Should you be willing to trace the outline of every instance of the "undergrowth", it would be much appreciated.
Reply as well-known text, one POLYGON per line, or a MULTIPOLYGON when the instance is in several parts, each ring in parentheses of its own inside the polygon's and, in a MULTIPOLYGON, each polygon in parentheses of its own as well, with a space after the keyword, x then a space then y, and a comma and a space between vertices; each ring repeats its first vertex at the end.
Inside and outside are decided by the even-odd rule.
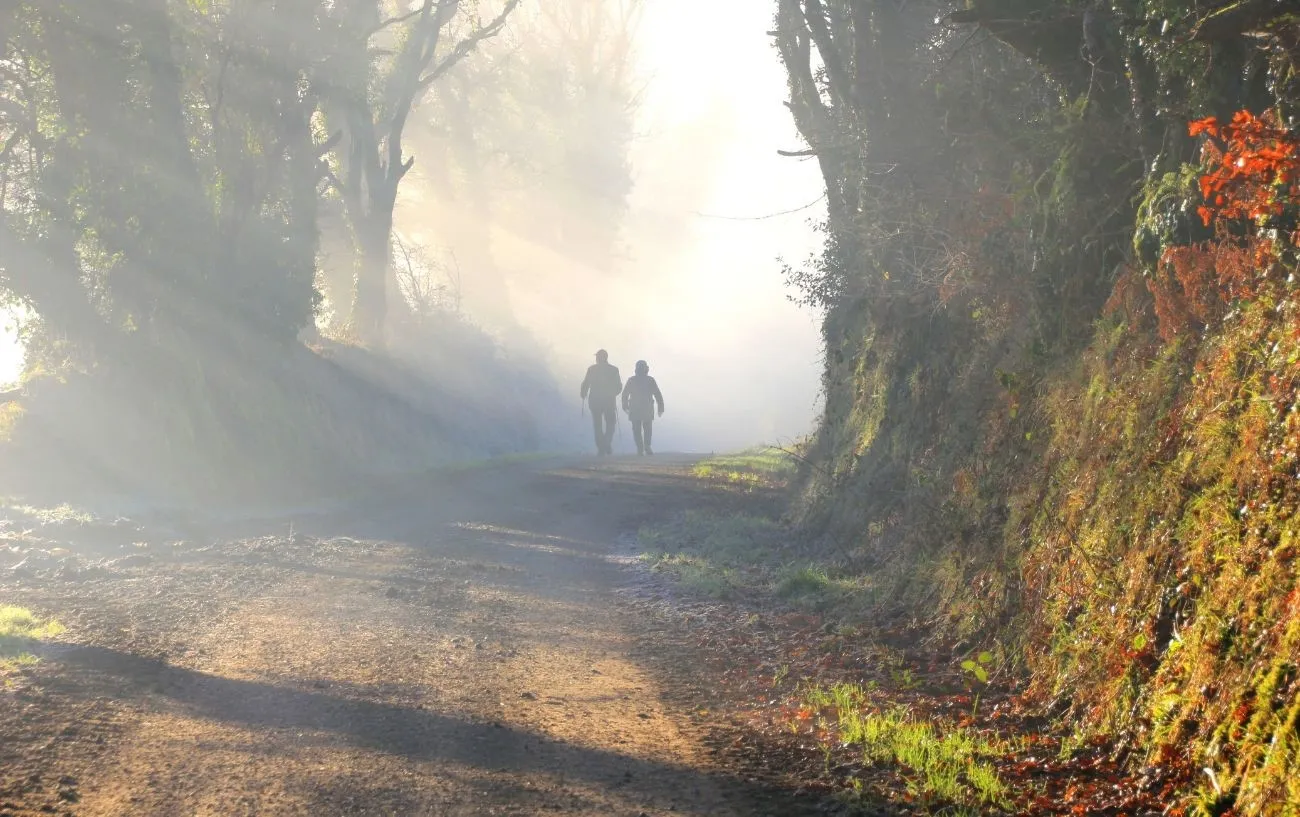
POLYGON ((461 346, 408 357, 330 343, 269 351, 250 339, 246 349, 203 350, 194 366, 65 368, 27 377, 21 410, 0 406, 0 484, 10 493, 60 500, 75 492, 160 496, 172 501, 316 498, 382 478, 418 474, 434 466, 563 447, 558 393, 547 377, 486 340, 474 346, 470 339, 461 346))
POLYGON ((1189 804, 1193 813, 1220 814, 1230 806, 1246 813, 1273 813, 1278 803, 1300 809, 1300 586, 1296 571, 1300 462, 1300 339, 1277 315, 1294 315, 1296 306, 1290 297, 1244 303, 1220 331, 1195 347, 1180 343, 1146 356, 1133 337, 1110 351, 1098 347, 1084 359, 1087 387, 1081 397, 1066 383, 1049 392, 1046 403, 1056 423, 1042 487, 1021 492, 1014 501, 1025 536, 1026 605, 1021 619, 1029 668, 1041 698, 1064 702, 1091 730, 1140 736, 1149 761, 1206 770, 1189 804))

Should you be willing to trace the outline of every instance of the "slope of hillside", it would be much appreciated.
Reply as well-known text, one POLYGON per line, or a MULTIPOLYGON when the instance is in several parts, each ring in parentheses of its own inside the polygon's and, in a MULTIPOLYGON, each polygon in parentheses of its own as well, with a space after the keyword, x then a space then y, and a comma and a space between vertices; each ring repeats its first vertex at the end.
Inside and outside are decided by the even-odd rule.
POLYGON ((1037 706, 1086 737, 1103 737, 1125 764, 1183 768, 1188 784, 1178 809, 1203 814, 1300 814, 1300 611, 1295 569, 1300 338, 1295 315, 1300 138, 1295 131, 1298 16, 1281 5, 1218 2, 1189 12, 1160 2, 1062 5, 1047 12, 1013 0, 985 0, 949 16, 939 7, 828 18, 785 2, 777 34, 792 82, 792 111, 826 176, 832 204, 826 252, 793 277, 809 301, 826 307, 826 413, 812 442, 798 510, 805 530, 841 544, 840 571, 869 577, 876 606, 923 622, 935 640, 993 651, 1001 671, 1025 675, 1037 706), (953 39, 951 26, 974 26, 969 40, 953 39))

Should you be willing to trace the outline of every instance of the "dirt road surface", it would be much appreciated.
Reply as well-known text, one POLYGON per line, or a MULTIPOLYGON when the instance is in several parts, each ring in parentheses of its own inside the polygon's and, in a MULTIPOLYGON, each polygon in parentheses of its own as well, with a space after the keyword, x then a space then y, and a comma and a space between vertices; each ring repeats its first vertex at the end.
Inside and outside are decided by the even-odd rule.
POLYGON ((267 522, 161 528, 80 519, 28 531, 0 527, 12 545, 0 567, 0 600, 56 616, 69 630, 0 694, 0 815, 633 815, 795 815, 806 809, 773 778, 720 767, 708 749, 710 727, 693 717, 683 679, 693 662, 689 654, 656 654, 638 610, 630 534, 648 520, 710 501, 709 488, 689 478, 686 458, 548 462, 493 466, 409 482, 381 499, 267 522))

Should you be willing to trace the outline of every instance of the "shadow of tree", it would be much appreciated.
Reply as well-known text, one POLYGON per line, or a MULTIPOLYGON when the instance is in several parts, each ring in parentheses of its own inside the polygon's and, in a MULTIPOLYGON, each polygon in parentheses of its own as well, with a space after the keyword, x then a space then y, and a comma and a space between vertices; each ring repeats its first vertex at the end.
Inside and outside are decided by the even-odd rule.
MULTIPOLYGON (((250 729, 278 731, 294 735, 292 746, 334 743, 341 739, 347 745, 417 761, 442 761, 487 771, 508 769, 512 772, 551 775, 562 769, 565 777, 605 790, 615 789, 637 798, 661 797, 665 791, 693 791, 707 786, 751 800, 785 804, 771 813, 796 814, 802 806, 790 793, 767 784, 747 782, 731 775, 708 773, 683 765, 658 762, 607 750, 560 742, 541 734, 491 721, 476 721, 446 713, 394 705, 326 691, 224 677, 169 665, 164 661, 100 647, 70 647, 53 657, 71 671, 63 675, 61 684, 89 695, 107 694, 140 700, 157 695, 185 715, 250 729)), ((276 752, 274 736, 263 743, 263 751, 276 752)))

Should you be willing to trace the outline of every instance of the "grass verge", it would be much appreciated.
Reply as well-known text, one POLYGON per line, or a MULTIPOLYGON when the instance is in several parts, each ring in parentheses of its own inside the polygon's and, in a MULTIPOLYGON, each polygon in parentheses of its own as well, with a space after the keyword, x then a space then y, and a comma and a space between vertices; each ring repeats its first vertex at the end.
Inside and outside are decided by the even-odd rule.
POLYGON ((804 700, 808 706, 833 718, 825 726, 834 733, 823 739, 860 749, 865 764, 896 766, 906 781, 909 792, 915 802, 928 809, 938 809, 945 814, 985 814, 1011 808, 1011 789, 1002 779, 992 761, 1007 756, 1014 748, 1003 741, 989 738, 967 728, 918 719, 901 706, 883 713, 870 709, 866 690, 855 684, 838 683, 830 687, 811 687, 805 691, 804 700))
POLYGON ((41 619, 26 608, 8 605, 0 605, 0 679, 24 666, 35 664, 39 659, 29 651, 34 642, 55 636, 64 631, 64 627, 54 619, 41 619))
MULTIPOLYGON (((861 606, 862 600, 871 598, 860 579, 851 577, 833 560, 827 560, 803 542, 799 542, 775 515, 782 502, 762 502, 751 496, 740 509, 694 509, 664 523, 640 529, 638 536, 643 561, 657 572, 667 573, 691 590, 720 599, 768 597, 802 609, 815 610, 848 618, 856 614, 848 605, 861 606)), ((702 460, 691 469, 696 478, 750 494, 757 489, 777 491, 787 486, 797 471, 796 456, 779 448, 761 447, 702 460)))
POLYGON ((769 597, 799 608, 847 614, 841 607, 851 601, 855 591, 861 589, 856 581, 837 574, 835 566, 809 558, 779 521, 759 514, 693 509, 664 524, 640 529, 638 537, 642 561, 656 572, 665 573, 692 591, 720 599, 769 597))
POLYGON ((701 479, 751 489, 769 488, 773 489, 786 487, 795 475, 798 463, 792 454, 782 449, 773 447, 758 447, 731 454, 710 457, 696 464, 692 470, 693 475, 701 479))

